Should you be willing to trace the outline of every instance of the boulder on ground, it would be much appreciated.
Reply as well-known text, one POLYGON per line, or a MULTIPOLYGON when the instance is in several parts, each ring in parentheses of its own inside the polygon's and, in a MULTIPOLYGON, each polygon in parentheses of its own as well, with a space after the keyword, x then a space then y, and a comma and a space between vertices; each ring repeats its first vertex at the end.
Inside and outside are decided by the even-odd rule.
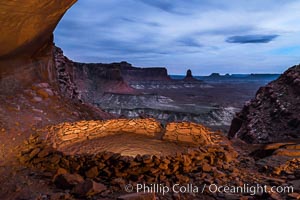
POLYGON ((75 186, 73 190, 72 191, 73 194, 77 196, 83 197, 87 197, 95 195, 100 193, 108 189, 107 188, 104 184, 98 183, 89 179, 75 186))
POLYGON ((84 182, 84 180, 81 176, 77 174, 73 174, 65 173, 66 174, 61 174, 56 176, 54 180, 54 184, 59 188, 64 189, 71 189, 76 185, 84 182))
POLYGON ((123 195, 117 198, 117 200, 155 200, 156 198, 154 193, 132 193, 134 194, 129 194, 123 195))

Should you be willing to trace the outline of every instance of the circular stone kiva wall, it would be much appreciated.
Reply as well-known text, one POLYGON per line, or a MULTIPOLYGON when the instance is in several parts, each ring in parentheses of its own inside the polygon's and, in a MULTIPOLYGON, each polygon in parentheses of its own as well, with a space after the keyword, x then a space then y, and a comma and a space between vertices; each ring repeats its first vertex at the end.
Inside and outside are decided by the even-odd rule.
POLYGON ((189 173, 199 173, 208 171, 229 169, 229 163, 235 161, 237 153, 228 147, 217 143, 219 136, 209 131, 201 125, 187 122, 168 124, 165 129, 155 119, 118 119, 120 120, 97 121, 83 121, 72 123, 65 123, 54 126, 49 126, 38 132, 42 133, 48 133, 44 140, 41 136, 32 136, 26 143, 26 147, 21 153, 21 161, 35 167, 42 168, 46 170, 56 170, 59 168, 63 168, 72 173, 77 173, 87 178, 94 178, 99 177, 105 180, 113 180, 117 178, 122 178, 129 181, 163 182, 167 180, 185 182, 189 182, 190 178, 189 173), (143 151, 137 151, 126 153, 102 150, 100 151, 84 151, 82 144, 87 145, 96 141, 107 140, 120 137, 126 139, 126 135, 130 135, 132 141, 135 135, 139 139, 145 137, 149 141, 156 141, 158 145, 174 145, 178 147, 178 152, 164 151, 158 152, 154 149, 143 154, 143 151), (72 151, 72 147, 77 148, 82 150, 76 152, 72 151))

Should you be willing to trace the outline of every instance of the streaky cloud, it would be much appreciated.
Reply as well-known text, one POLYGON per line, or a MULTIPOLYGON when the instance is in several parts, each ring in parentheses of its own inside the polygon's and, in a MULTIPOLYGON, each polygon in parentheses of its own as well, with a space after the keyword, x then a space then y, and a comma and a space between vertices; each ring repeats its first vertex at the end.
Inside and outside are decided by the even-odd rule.
POLYGON ((168 0, 141 0, 142 3, 143 1, 143 3, 148 5, 162 10, 168 12, 173 12, 174 6, 172 3, 172 1, 168 0))
POLYGON ((123 17, 119 18, 123 21, 131 23, 142 24, 154 27, 160 27, 162 26, 158 23, 149 21, 145 21, 133 19, 125 17, 123 17))
POLYGON ((280 35, 261 35, 257 34, 259 35, 252 35, 234 36, 228 37, 226 40, 226 42, 231 43, 238 43, 242 44, 253 43, 268 43, 272 41, 280 35))
POLYGON ((183 12, 180 8, 182 8, 183 4, 184 1, 165 0, 139 0, 139 2, 141 2, 147 5, 163 11, 171 14, 182 15, 189 15, 191 14, 187 12, 183 12))
POLYGON ((195 38, 189 37, 183 37, 177 40, 177 41, 180 45, 190 47, 203 47, 203 45, 198 42, 195 38))

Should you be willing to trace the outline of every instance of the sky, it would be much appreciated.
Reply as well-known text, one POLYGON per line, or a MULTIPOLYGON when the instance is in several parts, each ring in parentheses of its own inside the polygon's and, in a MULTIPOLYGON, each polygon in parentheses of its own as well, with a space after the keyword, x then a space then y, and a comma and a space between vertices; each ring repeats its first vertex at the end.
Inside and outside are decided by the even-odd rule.
POLYGON ((126 61, 138 67, 166 67, 169 74, 185 74, 187 69, 191 69, 194 75, 205 75, 215 72, 223 74, 228 73, 281 73, 293 65, 300 63, 300 1, 293 0, 154 0, 80 0, 68 11, 59 24, 55 32, 55 44, 62 48, 66 56, 77 62, 98 63, 106 63, 126 61))

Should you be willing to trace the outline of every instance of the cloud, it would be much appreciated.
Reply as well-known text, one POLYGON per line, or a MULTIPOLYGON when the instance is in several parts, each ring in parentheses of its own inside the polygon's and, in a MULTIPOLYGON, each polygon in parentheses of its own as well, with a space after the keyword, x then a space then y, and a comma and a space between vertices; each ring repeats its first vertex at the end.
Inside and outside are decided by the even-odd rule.
POLYGON ((174 4, 172 4, 172 0, 140 0, 142 3, 143 1, 143 3, 148 5, 162 10, 168 12, 174 12, 174 4))
POLYGON ((248 33, 256 29, 252 26, 246 25, 228 25, 224 27, 216 27, 209 29, 201 31, 196 32, 195 35, 222 35, 227 36, 225 35, 239 34, 243 34, 248 33))
POLYGON ((189 37, 183 37, 177 40, 179 44, 184 46, 191 47, 197 47, 195 48, 203 47, 203 45, 199 43, 196 39, 188 36, 189 37))
POLYGON ((142 20, 140 21, 136 19, 124 17, 119 18, 123 21, 132 23, 141 24, 142 24, 155 27, 159 27, 161 26, 160 24, 156 22, 146 21, 142 21, 142 20))
POLYGON ((242 44, 253 43, 268 43, 270 42, 279 36, 280 35, 245 35, 241 36, 232 36, 226 39, 226 42, 231 43, 238 43, 242 44))
POLYGON ((137 66, 167 66, 170 73, 184 74, 187 67, 192 69, 194 74, 208 74, 212 72, 229 73, 281 72, 289 66, 299 62, 300 48, 291 48, 300 46, 300 25, 299 21, 300 15, 300 1, 288 0, 255 0, 251 1, 229 0, 110 0, 87 0, 77 2, 66 14, 55 31, 55 43, 62 48, 67 56, 76 61, 85 62, 112 62, 125 60, 137 66), (263 45, 236 45, 238 44, 265 44, 263 45))

